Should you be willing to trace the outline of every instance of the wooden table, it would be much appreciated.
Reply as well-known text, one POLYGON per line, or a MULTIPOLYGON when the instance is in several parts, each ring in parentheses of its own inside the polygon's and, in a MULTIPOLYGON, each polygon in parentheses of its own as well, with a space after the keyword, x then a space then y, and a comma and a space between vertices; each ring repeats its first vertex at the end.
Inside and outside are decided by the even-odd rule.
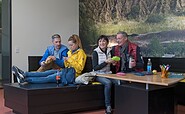
POLYGON ((153 75, 137 76, 133 74, 129 73, 124 76, 118 76, 115 74, 97 74, 97 76, 120 80, 124 81, 125 82, 120 85, 116 85, 115 88, 115 113, 118 114, 176 114, 177 112, 176 108, 177 104, 174 96, 174 90, 176 83, 183 79, 184 78, 161 78, 160 73, 156 74, 158 75, 153 75))
POLYGON ((185 78, 161 78, 160 73, 159 73, 156 75, 152 75, 138 76, 132 73, 128 73, 124 76, 119 76, 115 74, 97 74, 97 76, 105 77, 108 78, 120 80, 134 82, 142 83, 146 84, 146 89, 148 89, 148 84, 157 85, 165 86, 169 86, 174 84, 182 80, 183 79, 185 78))

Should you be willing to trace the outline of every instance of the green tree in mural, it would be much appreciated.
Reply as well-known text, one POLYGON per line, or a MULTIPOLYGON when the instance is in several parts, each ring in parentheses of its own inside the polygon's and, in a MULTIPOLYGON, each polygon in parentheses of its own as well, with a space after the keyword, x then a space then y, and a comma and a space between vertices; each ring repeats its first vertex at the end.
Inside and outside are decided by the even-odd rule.
MULTIPOLYGON (((88 18, 92 19, 95 23, 99 22, 103 23, 110 22, 116 20, 133 19, 140 20, 144 20, 149 16, 155 14, 167 14, 171 12, 172 12, 175 14, 180 13, 184 13, 184 6, 183 8, 184 1, 182 0, 80 0, 80 8, 83 8, 80 10, 85 10, 86 13, 85 14, 88 18)), ((81 15, 79 16, 83 16, 85 15, 81 15)))
POLYGON ((175 42, 173 43, 174 42, 167 44, 165 49, 165 53, 170 54, 172 54, 176 56, 177 57, 185 56, 185 50, 184 52, 185 48, 185 43, 183 42, 175 42))
MULTIPOLYGON (((175 38, 179 38, 181 40, 185 41, 185 35, 181 34, 175 34, 175 37, 164 35, 163 36, 162 32, 170 32, 174 30, 177 32, 185 30, 185 25, 184 21, 185 17, 185 0, 79 0, 80 7, 80 35, 83 44, 87 53, 91 52, 89 51, 96 42, 97 37, 102 34, 110 36, 115 34, 119 31, 125 31, 129 34, 137 34, 142 37, 138 37, 140 41, 136 41, 139 43, 143 41, 145 42, 152 41, 148 44, 142 44, 143 56, 153 56, 155 57, 162 56, 166 53, 166 47, 164 47, 168 45, 162 42, 174 40, 175 38), (146 37, 151 35, 155 37, 155 36, 161 39, 157 40, 155 39, 151 41, 152 37, 146 37)), ((185 56, 181 51, 181 57, 185 56)), ((182 50, 184 48, 181 46, 182 50)))
POLYGON ((83 1, 85 2, 80 2, 80 26, 79 30, 80 28, 80 35, 79 33, 81 40, 82 38, 82 43, 84 48, 87 53, 91 52, 96 40, 95 39, 97 36, 96 30, 97 30, 95 26, 95 22, 91 19, 93 18, 88 18, 90 14, 89 15, 85 14, 87 13, 84 3, 85 5, 87 1, 83 1))
POLYGON ((164 17, 162 15, 156 14, 154 15, 152 15, 148 16, 148 17, 145 22, 148 23, 152 23, 150 24, 155 23, 159 23, 163 21, 164 21, 164 17))
POLYGON ((148 51, 147 49, 148 53, 147 51, 148 55, 148 56, 152 57, 156 57, 163 56, 164 55, 164 51, 163 47, 157 38, 153 38, 147 47, 148 47, 148 51))

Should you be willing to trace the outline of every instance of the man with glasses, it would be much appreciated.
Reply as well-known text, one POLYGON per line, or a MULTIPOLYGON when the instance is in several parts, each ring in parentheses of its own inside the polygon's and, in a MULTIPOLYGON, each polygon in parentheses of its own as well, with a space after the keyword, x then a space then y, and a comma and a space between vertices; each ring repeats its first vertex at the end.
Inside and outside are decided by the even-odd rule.
POLYGON ((63 57, 67 57, 68 48, 65 45, 61 44, 61 38, 59 34, 54 34, 52 37, 52 41, 53 45, 52 46, 48 46, 42 58, 39 62, 40 66, 41 65, 39 69, 36 71, 41 72, 51 69, 59 69, 64 68, 64 61, 63 57))

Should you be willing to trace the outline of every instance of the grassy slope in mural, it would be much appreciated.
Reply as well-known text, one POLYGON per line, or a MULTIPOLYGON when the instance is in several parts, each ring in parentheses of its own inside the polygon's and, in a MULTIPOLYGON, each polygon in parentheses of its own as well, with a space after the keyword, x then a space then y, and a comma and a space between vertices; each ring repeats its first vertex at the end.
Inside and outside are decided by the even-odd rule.
MULTIPOLYGON (((104 34, 107 35, 114 35, 119 31, 125 31, 130 35, 135 36, 129 39, 135 42, 140 46, 143 53, 143 56, 148 56, 155 57, 162 56, 165 54, 171 54, 176 56, 177 57, 185 57, 185 52, 182 51, 185 50, 185 16, 175 16, 169 15, 164 18, 164 20, 158 23, 152 23, 140 22, 132 20, 119 21, 119 22, 100 23, 96 24, 96 31, 93 32, 97 34, 97 36, 104 34)), ((95 42, 98 37, 96 38, 95 39, 93 35, 94 40, 95 42)), ((93 28, 91 29, 94 29, 94 25, 93 28)))

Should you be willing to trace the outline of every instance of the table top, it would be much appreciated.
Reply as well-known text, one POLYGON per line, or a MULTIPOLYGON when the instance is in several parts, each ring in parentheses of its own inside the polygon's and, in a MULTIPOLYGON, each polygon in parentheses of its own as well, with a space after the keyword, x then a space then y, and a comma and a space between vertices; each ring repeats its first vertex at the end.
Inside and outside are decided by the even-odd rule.
POLYGON ((114 79, 126 81, 135 82, 149 84, 157 85, 168 86, 172 85, 180 81, 185 78, 185 77, 177 78, 161 78, 161 76, 159 72, 157 75, 152 75, 138 76, 132 73, 126 73, 126 75, 124 76, 119 76, 115 74, 97 74, 97 76, 109 78, 114 79))

